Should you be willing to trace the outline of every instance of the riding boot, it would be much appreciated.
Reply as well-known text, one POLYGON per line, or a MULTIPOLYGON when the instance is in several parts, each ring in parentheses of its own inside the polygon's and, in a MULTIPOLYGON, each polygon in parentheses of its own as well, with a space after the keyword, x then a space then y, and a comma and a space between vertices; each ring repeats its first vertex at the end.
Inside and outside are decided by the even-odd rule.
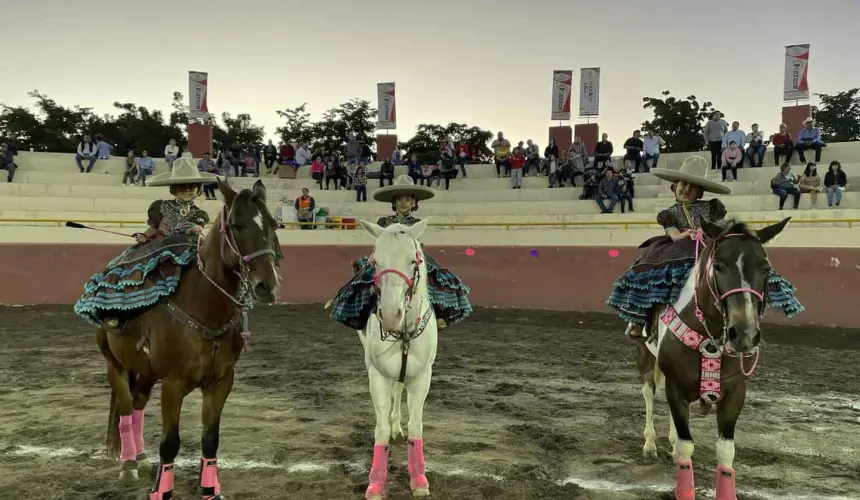
POLYGON ((437 320, 437 329, 440 330, 447 328, 447 324, 446 320, 439 318, 437 320))

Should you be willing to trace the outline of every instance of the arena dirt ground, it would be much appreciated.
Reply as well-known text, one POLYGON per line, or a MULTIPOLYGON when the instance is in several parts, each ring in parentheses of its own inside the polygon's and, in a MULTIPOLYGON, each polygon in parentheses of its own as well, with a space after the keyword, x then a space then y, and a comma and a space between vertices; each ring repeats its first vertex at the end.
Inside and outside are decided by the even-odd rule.
MULTIPOLYGON (((621 323, 606 314, 480 309, 466 323, 442 332, 434 378, 425 412, 425 438, 431 488, 435 499, 553 500, 558 499, 669 499, 673 472, 668 450, 666 405, 661 395, 656 403, 660 458, 652 461, 641 456, 644 407, 633 361, 634 345, 620 334, 621 323)), ((224 412, 221 443, 222 483, 228 500, 271 499, 363 499, 374 423, 361 350, 356 334, 331 323, 319 305, 258 307, 253 313, 251 350, 240 360, 236 385, 224 412)), ((65 306, 0 308, 0 497, 9 499, 118 500, 147 498, 148 480, 143 474, 138 488, 121 488, 116 482, 118 467, 102 456, 109 393, 102 360, 95 345, 93 332, 65 306)), ((860 331, 771 325, 765 332, 766 345, 738 428, 736 464, 741 498, 810 499, 860 498, 860 331)), ((177 499, 199 498, 195 490, 200 431, 199 393, 193 393, 184 406, 182 459, 177 472, 177 499)), ((715 417, 694 412, 695 470, 703 498, 713 494, 715 417)), ((403 443, 393 445, 389 500, 410 499, 403 443)), ((160 430, 158 389, 147 411, 147 443, 153 456, 160 430)))

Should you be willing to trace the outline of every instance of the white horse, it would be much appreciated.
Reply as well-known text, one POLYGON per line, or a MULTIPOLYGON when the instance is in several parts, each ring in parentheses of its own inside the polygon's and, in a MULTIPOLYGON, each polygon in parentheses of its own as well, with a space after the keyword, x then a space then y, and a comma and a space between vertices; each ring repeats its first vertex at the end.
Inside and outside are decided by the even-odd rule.
POLYGON ((374 281, 378 298, 376 311, 371 316, 365 330, 358 332, 364 349, 370 390, 376 415, 374 450, 366 499, 379 500, 384 497, 388 469, 390 440, 402 435, 400 406, 403 387, 407 389, 408 421, 407 459, 411 490, 416 498, 429 496, 429 484, 425 474, 425 464, 423 448, 423 407, 428 394, 437 350, 437 324, 428 289, 427 269, 419 239, 426 229, 430 219, 426 219, 412 226, 396 224, 384 228, 361 219, 361 226, 377 239, 369 263, 374 269, 374 281))

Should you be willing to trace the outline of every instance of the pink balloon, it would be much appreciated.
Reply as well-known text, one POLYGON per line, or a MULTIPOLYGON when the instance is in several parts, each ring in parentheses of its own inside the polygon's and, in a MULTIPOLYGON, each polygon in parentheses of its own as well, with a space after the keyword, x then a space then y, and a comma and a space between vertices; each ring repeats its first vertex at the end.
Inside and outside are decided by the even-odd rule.
POLYGON ((465 254, 468 256, 474 256, 475 254, 475 250, 472 248, 468 248, 465 250, 465 254))
POLYGON ((618 257, 619 255, 619 251, 616 249, 611 249, 610 251, 609 249, 608 255, 612 258, 618 257))

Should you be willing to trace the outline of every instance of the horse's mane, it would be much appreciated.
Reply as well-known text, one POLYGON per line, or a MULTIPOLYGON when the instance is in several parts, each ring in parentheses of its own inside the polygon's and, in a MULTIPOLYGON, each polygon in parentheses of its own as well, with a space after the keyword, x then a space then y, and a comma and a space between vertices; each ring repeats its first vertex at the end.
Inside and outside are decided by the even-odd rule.
POLYGON ((735 219, 727 219, 719 224, 718 225, 723 228, 717 239, 721 238, 728 234, 741 234, 747 236, 757 237, 756 233, 751 229, 742 221, 735 219))

